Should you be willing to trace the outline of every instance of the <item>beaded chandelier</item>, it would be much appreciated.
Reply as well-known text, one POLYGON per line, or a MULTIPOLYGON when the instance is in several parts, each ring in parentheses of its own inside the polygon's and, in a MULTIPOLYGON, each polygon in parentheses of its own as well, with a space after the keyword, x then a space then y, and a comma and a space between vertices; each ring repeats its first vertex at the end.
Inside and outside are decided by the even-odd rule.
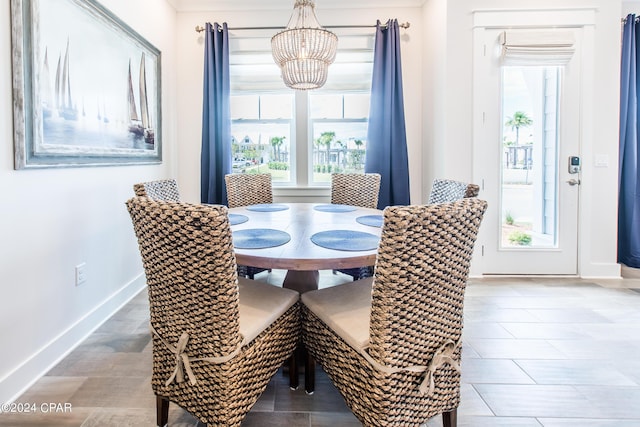
POLYGON ((283 80, 287 87, 300 90, 306 90, 320 88, 326 83, 328 72, 328 66, 335 60, 338 39, 335 34, 321 27, 316 17, 314 0, 295 0, 294 9, 286 29, 274 35, 271 40, 273 58, 280 68, 283 80))

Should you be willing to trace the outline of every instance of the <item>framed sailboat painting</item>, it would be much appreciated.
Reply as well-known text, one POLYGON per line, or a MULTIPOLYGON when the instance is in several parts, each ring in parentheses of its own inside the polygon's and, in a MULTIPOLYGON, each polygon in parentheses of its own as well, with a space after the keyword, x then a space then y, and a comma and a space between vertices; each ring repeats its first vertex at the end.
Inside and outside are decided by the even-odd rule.
POLYGON ((11 0, 14 113, 14 163, 16 169, 51 167, 91 166, 160 163, 162 158, 161 81, 161 52, 112 13, 95 0, 11 0))

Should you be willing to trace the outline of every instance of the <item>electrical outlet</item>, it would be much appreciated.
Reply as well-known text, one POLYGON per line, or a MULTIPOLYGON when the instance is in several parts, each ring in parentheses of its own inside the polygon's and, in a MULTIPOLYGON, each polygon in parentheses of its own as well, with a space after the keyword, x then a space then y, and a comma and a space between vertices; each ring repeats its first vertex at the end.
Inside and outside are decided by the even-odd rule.
POLYGON ((75 266, 75 286, 79 286, 86 282, 86 263, 82 263, 75 266))

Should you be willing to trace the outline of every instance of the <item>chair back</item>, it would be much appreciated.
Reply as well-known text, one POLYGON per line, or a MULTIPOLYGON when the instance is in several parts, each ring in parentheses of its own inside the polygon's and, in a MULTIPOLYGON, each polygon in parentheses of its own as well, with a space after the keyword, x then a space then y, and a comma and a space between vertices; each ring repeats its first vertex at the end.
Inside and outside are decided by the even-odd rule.
POLYGON ((134 184, 134 191, 137 196, 144 197, 148 197, 155 200, 180 202, 180 196, 177 183, 175 179, 167 179, 134 184))
POLYGON ((432 189, 429 196, 428 204, 445 203, 456 201, 464 198, 477 197, 479 190, 479 186, 458 181, 443 179, 435 179, 432 186, 432 189))
MULTIPOLYGON (((474 245, 480 224, 487 206, 486 201, 473 198, 468 198, 453 203, 415 206, 393 206, 385 208, 383 226, 374 274, 370 328, 369 354, 382 365, 399 367, 414 366, 426 366, 436 351, 449 340, 457 344, 462 334, 464 294, 474 245)), ((458 347, 456 355, 459 361, 460 351, 458 347)))
POLYGON ((468 184, 465 193, 464 198, 468 198, 477 197, 479 194, 480 187, 478 185, 474 184, 468 184))
POLYGON ((144 197, 135 197, 126 202, 137 238, 147 280, 150 308, 151 325, 157 334, 153 336, 154 378, 160 378, 163 384, 171 375, 176 365, 176 357, 161 340, 175 345, 183 333, 187 332, 189 338, 185 351, 192 357, 219 357, 227 355, 234 351, 241 341, 239 329, 239 303, 236 264, 226 207, 159 201, 144 197))
POLYGON ((228 203, 228 207, 231 208, 259 204, 266 204, 273 203, 272 184, 272 180, 271 175, 267 173, 263 174, 250 174, 239 173, 235 174, 229 174, 225 175, 225 179, 228 203))
POLYGON ((335 173, 331 175, 331 204, 342 204, 370 208, 377 208, 380 187, 381 175, 376 173, 356 174, 357 173, 349 174, 335 173))

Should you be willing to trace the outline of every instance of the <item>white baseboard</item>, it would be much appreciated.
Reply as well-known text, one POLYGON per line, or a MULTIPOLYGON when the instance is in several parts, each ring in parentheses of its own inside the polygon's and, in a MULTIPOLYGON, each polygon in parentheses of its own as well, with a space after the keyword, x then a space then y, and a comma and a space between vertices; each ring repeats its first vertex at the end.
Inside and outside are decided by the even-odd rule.
POLYGON ((636 279, 640 279, 640 269, 627 266, 623 264, 621 266, 621 274, 623 278, 636 279))
POLYGON ((581 268, 581 277, 585 279, 621 279, 621 268, 620 264, 614 263, 589 263, 581 268))
POLYGON ((88 337, 94 331, 142 290, 146 287, 145 275, 141 274, 113 294, 87 314, 44 346, 21 364, 0 380, 0 402, 9 403, 15 400, 40 378, 88 337))

